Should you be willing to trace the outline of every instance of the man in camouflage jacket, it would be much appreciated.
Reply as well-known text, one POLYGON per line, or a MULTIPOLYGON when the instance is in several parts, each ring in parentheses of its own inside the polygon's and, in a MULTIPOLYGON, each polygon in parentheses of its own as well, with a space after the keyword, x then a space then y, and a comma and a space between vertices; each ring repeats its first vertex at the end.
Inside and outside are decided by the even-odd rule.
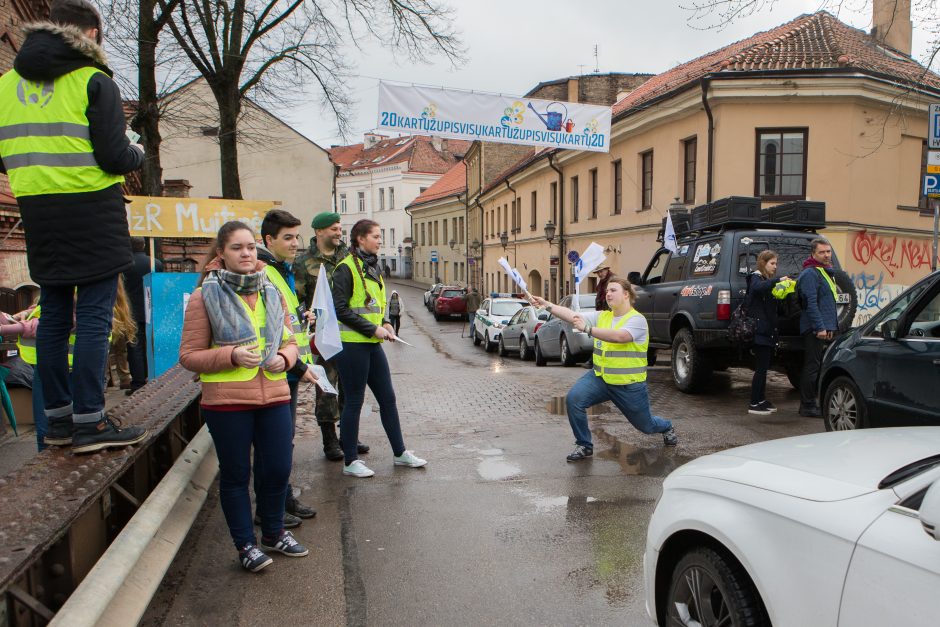
MULTIPOLYGON (((314 217, 312 224, 316 234, 311 242, 308 249, 298 254, 293 266, 295 275, 295 286, 298 297, 309 310, 312 303, 321 265, 325 267, 327 276, 331 277, 337 265, 349 254, 348 247, 342 241, 342 232, 339 213, 323 212, 314 217)), ((316 392, 315 415, 322 434, 324 455, 331 461, 343 460, 343 452, 335 429, 340 417, 343 400, 343 392, 339 382, 338 371, 333 360, 325 360, 317 354, 315 361, 324 367, 329 381, 339 392, 339 396, 325 394, 317 387, 316 392)), ((370 448, 366 445, 358 442, 358 453, 367 453, 370 448)))

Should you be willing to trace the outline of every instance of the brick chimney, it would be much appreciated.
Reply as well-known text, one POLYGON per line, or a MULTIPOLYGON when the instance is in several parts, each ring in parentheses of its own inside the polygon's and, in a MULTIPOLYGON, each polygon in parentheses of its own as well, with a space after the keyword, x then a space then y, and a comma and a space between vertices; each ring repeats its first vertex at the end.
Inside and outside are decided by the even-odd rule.
POLYGON ((188 198, 192 186, 187 179, 170 179, 168 180, 164 180, 163 187, 163 197, 173 197, 188 198))
POLYGON ((912 51, 912 33, 911 0, 873 0, 873 23, 871 35, 877 41, 888 47, 892 48, 905 55, 910 56, 912 51))

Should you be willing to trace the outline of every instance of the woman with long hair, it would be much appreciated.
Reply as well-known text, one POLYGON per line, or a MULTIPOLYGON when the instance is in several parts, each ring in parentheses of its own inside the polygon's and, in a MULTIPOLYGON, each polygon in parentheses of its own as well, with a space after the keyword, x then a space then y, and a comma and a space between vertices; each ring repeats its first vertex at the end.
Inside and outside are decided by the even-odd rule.
POLYGON ((263 262, 258 261, 254 232, 245 224, 234 220, 222 225, 197 287, 189 299, 185 315, 180 350, 180 364, 199 375, 202 385, 201 409, 216 448, 220 470, 219 499, 243 568, 256 573, 273 562, 263 549, 294 557, 303 557, 309 553, 283 526, 287 487, 291 468, 293 427, 286 373, 298 359, 298 349, 290 327, 290 313, 282 296, 266 276, 263 262), (260 485, 254 486, 262 532, 260 549, 255 538, 249 488, 252 449, 261 468, 260 485))
POLYGON ((576 448, 567 457, 568 462, 580 461, 593 456, 593 445, 586 412, 587 408, 605 401, 612 401, 634 427, 643 433, 650 434, 657 433, 662 434, 664 446, 677 446, 678 439, 671 422, 651 413, 647 384, 647 356, 649 337, 647 321, 634 307, 636 294, 630 281, 611 276, 608 281, 605 298, 609 311, 576 312, 536 296, 529 296, 533 306, 546 308, 552 315, 573 324, 575 328, 594 338, 593 370, 581 377, 567 394, 566 401, 569 422, 575 437, 576 448))
POLYGON ((350 231, 350 254, 334 269, 332 290, 334 305, 339 323, 343 349, 335 358, 344 395, 344 404, 340 420, 340 430, 344 456, 343 474, 362 478, 374 476, 374 472, 358 459, 357 448, 360 413, 367 385, 379 403, 381 421, 392 448, 395 465, 418 468, 426 465, 427 461, 417 457, 404 446, 396 400, 387 359, 381 346, 382 341, 395 341, 397 337, 389 320, 385 317, 386 301, 385 286, 379 266, 377 254, 382 244, 379 224, 371 220, 359 220, 350 231))
POLYGON ((774 288, 781 282, 790 281, 789 277, 775 278, 778 261, 778 254, 771 250, 764 250, 758 255, 756 269, 747 279, 746 309, 749 315, 757 320, 755 335, 751 349, 755 357, 755 370, 752 381, 751 399, 748 410, 748 414, 767 415, 776 411, 776 407, 766 399, 766 377, 777 342, 778 326, 777 300, 773 295, 774 288))

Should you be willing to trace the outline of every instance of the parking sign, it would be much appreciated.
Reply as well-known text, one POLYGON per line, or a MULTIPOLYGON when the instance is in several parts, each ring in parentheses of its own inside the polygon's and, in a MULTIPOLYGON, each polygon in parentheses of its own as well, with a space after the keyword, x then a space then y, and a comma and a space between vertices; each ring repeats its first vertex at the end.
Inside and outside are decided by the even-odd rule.
POLYGON ((940 103, 930 104, 929 113, 928 142, 930 149, 940 150, 940 103))
POLYGON ((927 174, 924 178, 924 194, 930 198, 940 198, 940 174, 927 174))

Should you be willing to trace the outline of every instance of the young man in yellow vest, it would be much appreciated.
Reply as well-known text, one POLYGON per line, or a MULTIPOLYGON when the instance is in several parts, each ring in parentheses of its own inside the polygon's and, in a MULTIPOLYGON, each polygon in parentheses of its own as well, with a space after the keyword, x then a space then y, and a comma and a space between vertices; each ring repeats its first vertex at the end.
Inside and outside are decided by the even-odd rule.
POLYGON ((143 150, 128 141, 121 97, 100 45, 102 24, 96 8, 86 0, 54 0, 49 21, 25 25, 27 35, 10 71, 0 77, 0 160, 19 205, 25 234, 30 275, 41 288, 42 321, 37 335, 37 353, 49 426, 46 444, 71 445, 74 452, 84 453, 137 443, 145 438, 147 432, 138 427, 118 428, 105 414, 103 375, 107 363, 111 322, 119 274, 133 265, 122 190, 123 175, 138 169, 143 164, 143 150), (68 369, 68 337, 74 323, 76 335, 73 372, 68 369))
POLYGON ((587 408, 605 401, 612 401, 636 429, 646 434, 661 433, 665 446, 677 446, 678 439, 671 422, 651 413, 647 384, 647 354, 649 343, 648 327, 645 318, 633 308, 636 298, 632 285, 627 280, 611 277, 608 281, 606 296, 609 311, 577 312, 555 305, 539 297, 531 297, 532 305, 545 308, 554 316, 572 323, 577 330, 584 332, 594 339, 593 370, 579 379, 568 393, 566 399, 568 418, 575 437, 576 447, 567 457, 568 462, 580 461, 593 456, 593 445, 586 412, 587 408))
MULTIPOLYGON (((286 301, 294 335, 298 346, 299 358, 292 369, 286 373, 291 396, 291 414, 295 427, 300 380, 315 382, 316 378, 308 368, 313 362, 307 331, 308 318, 299 303, 294 285, 293 263, 301 244, 300 227, 301 221, 287 211, 275 209, 268 212, 262 222, 261 233, 263 244, 257 247, 258 259, 266 263, 265 272, 269 281, 277 288, 286 301)), ((286 529, 300 525, 300 519, 312 518, 317 514, 314 509, 298 501, 293 494, 293 487, 288 485, 284 524, 286 529)), ((258 470, 260 460, 255 459, 256 483, 260 474, 258 470)), ((260 518, 256 517, 256 522, 260 525, 260 518)))
POLYGON ((797 280, 797 287, 802 309, 800 317, 800 331, 804 339, 804 363, 800 386, 801 401, 798 414, 807 417, 818 417, 822 416, 816 395, 817 381, 823 356, 828 345, 838 332, 837 289, 832 274, 832 248, 829 242, 821 237, 811 240, 812 252, 810 257, 804 261, 803 269, 797 280))

